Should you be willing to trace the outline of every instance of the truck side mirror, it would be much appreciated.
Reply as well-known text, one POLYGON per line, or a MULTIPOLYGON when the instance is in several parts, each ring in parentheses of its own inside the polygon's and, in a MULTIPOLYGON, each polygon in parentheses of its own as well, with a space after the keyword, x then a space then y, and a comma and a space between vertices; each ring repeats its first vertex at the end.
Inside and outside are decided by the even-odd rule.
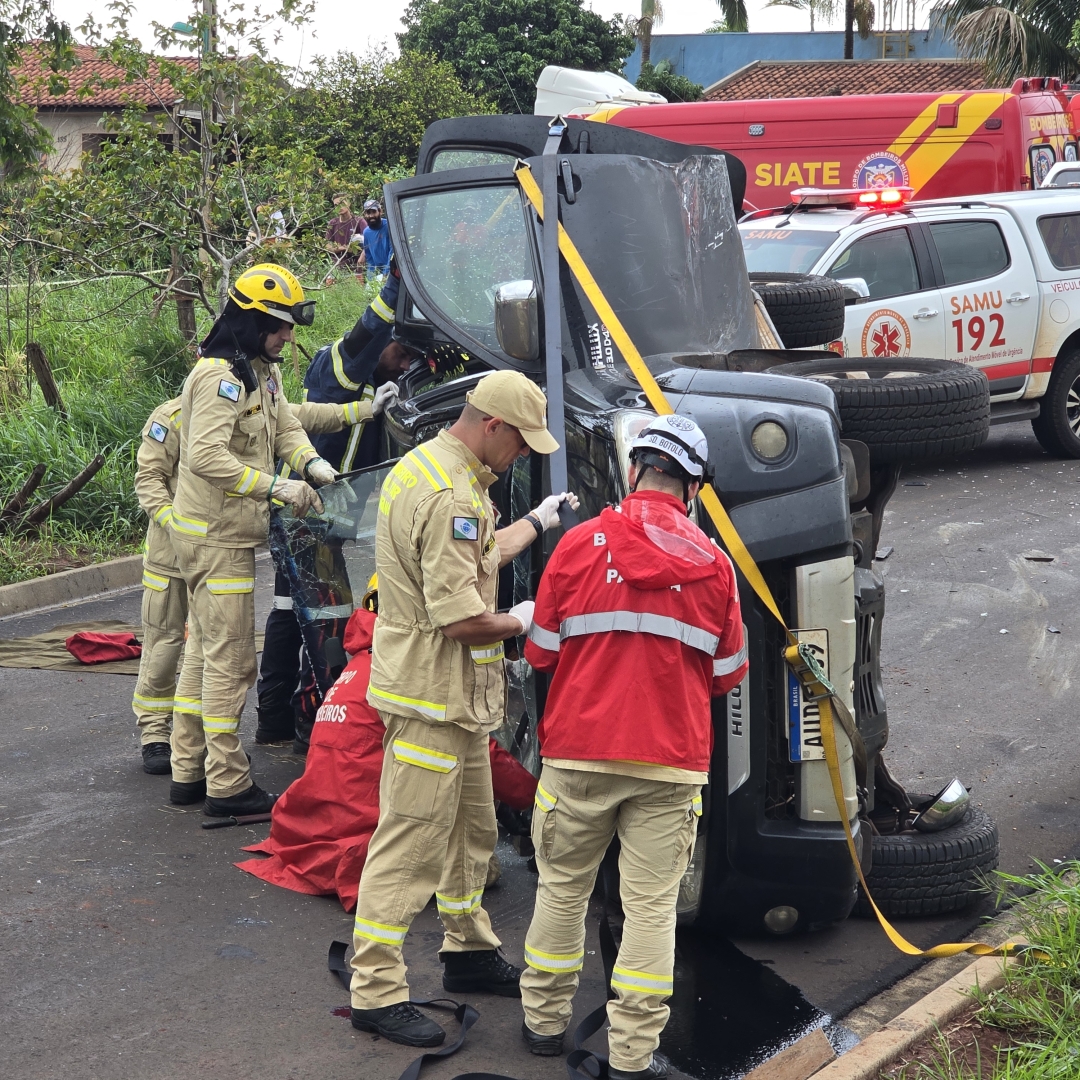
POLYGON ((847 279, 837 279, 843 290, 845 305, 857 304, 870 297, 870 291, 865 278, 849 278, 847 279))
POLYGON ((537 290, 534 281, 526 279, 502 283, 495 288, 495 330, 500 347, 506 354, 518 360, 532 362, 538 360, 540 352, 539 342, 537 290))

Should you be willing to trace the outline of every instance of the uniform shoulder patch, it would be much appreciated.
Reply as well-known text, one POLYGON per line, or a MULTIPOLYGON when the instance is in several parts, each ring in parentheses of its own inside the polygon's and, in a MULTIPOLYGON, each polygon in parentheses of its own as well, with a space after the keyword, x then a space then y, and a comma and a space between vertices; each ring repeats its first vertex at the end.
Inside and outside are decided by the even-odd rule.
POLYGON ((154 420, 150 425, 147 432, 148 437, 160 443, 164 443, 168 433, 166 427, 154 420))
POLYGON ((479 535, 479 519, 475 517, 454 516, 452 524, 452 533, 453 539, 460 540, 478 541, 479 535))
POLYGON ((218 396, 234 402, 238 402, 241 391, 241 386, 227 379, 221 379, 217 390, 218 396))

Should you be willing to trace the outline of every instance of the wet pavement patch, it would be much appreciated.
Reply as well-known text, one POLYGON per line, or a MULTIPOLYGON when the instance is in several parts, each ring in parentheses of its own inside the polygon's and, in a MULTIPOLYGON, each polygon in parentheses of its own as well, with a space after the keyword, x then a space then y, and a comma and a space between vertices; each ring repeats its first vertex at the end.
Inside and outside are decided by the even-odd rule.
POLYGON ((823 1029, 837 1051, 849 1048, 856 1039, 803 996, 799 989, 783 979, 762 962, 748 957, 727 940, 680 931, 677 938, 670 1020, 662 1036, 661 1048, 679 1070, 698 1080, 734 1080, 817 1027, 823 1029))

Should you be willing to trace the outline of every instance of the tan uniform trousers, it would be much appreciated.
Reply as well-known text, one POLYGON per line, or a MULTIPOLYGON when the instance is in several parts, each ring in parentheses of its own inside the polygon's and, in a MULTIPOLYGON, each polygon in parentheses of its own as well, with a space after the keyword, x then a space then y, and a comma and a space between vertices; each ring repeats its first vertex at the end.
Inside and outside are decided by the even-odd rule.
POLYGON ((184 646, 184 633, 188 610, 187 586, 183 579, 144 569, 141 615, 142 627, 142 649, 138 678, 132 701, 132 707, 137 719, 141 745, 170 742, 171 723, 179 662, 184 646))
POLYGON ((466 730, 456 724, 431 722, 380 712, 386 730, 380 792, 380 820, 371 840, 359 887, 354 927, 351 994, 353 1008, 372 1010, 409 999, 402 945, 413 918, 422 911, 434 892, 444 931, 443 952, 461 952, 496 949, 501 945, 481 904, 490 858, 497 840, 487 733, 466 730))
POLYGON ((622 843, 619 865, 625 926, 611 984, 617 996, 608 1003, 610 1063, 622 1071, 646 1069, 670 1014, 665 1001, 672 991, 678 885, 694 849, 697 817, 694 801, 701 787, 611 774, 562 769, 544 764, 531 827, 539 875, 534 915, 526 937, 525 968, 520 983, 527 1027, 539 1034, 557 1034, 568 1028, 584 955, 586 910, 599 865, 615 833, 622 843))
POLYGON ((208 795, 222 799, 241 793, 251 786, 249 764, 238 734, 240 718, 248 691, 255 683, 257 674, 254 620, 254 548, 223 548, 189 542, 172 536, 181 571, 189 589, 188 640, 175 698, 172 739, 172 778, 179 782, 192 783, 206 776, 208 795))

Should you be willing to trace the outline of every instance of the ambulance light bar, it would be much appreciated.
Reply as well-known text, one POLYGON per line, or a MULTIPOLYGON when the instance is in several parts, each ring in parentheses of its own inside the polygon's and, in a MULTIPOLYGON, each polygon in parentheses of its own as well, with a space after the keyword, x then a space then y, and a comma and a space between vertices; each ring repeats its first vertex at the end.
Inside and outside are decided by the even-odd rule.
POLYGON ((866 189, 826 189, 805 187, 792 190, 790 196, 792 203, 801 208, 818 207, 838 207, 889 208, 903 205, 914 196, 914 188, 907 186, 866 189))

